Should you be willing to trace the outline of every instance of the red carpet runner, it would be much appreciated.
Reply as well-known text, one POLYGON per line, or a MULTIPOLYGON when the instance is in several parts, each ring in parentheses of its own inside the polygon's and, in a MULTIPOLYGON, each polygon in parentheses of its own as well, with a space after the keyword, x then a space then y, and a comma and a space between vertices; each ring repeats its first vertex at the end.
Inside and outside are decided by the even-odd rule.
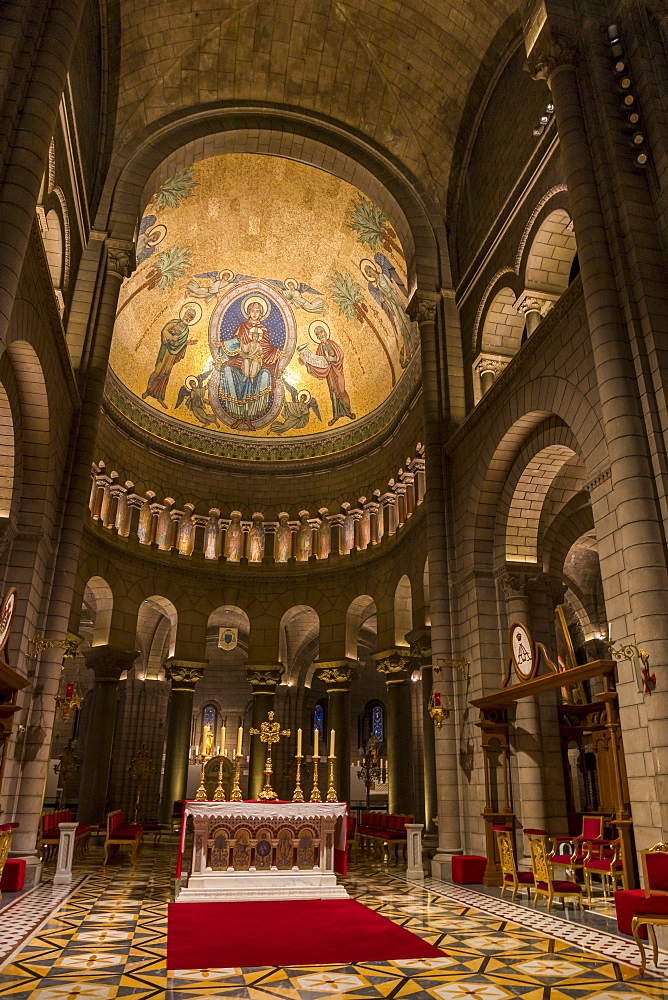
POLYGON ((354 900, 289 900, 283 901, 219 903, 173 903, 168 908, 167 964, 169 970, 241 967, 349 964, 367 961, 433 957, 441 957, 444 953, 417 936, 354 900))

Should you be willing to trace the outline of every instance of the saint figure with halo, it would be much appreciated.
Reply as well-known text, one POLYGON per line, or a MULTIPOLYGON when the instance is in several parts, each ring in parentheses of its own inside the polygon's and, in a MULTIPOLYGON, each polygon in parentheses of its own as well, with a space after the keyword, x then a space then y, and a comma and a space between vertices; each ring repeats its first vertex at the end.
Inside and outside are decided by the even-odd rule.
POLYGON ((268 327, 263 323, 271 311, 271 303, 262 295, 254 293, 245 297, 240 310, 247 319, 239 324, 231 337, 221 342, 215 364, 220 374, 218 393, 221 406, 234 420, 230 429, 235 429, 243 426, 252 431, 256 429, 253 422, 265 416, 272 406, 276 371, 282 352, 271 343, 268 327))
POLYGON ((185 357, 187 347, 199 343, 194 339, 189 339, 190 327, 199 321, 202 315, 202 308, 199 303, 189 302, 182 307, 178 318, 173 318, 166 323, 161 332, 161 343, 156 360, 155 367, 148 379, 146 391, 142 394, 142 399, 149 397, 155 398, 164 409, 168 409, 165 399, 165 394, 173 366, 185 357))
POLYGON ((340 346, 331 339, 328 325, 323 321, 317 320, 309 325, 309 335, 317 345, 315 352, 311 352, 307 345, 298 346, 299 362, 304 365, 311 376, 327 381, 332 407, 332 418, 327 425, 332 426, 340 419, 344 417, 354 420, 357 416, 352 411, 350 398, 346 388, 343 368, 344 354, 340 346))

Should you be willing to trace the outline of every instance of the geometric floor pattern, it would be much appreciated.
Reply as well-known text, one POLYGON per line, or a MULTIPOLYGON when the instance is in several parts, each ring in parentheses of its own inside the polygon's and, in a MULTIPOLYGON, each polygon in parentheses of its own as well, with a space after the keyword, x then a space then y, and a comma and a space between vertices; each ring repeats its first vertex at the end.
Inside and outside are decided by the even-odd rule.
MULTIPOLYGON (((369 866, 351 870, 346 886, 353 897, 445 951, 444 958, 403 960, 332 966, 233 968, 198 970, 166 970, 166 910, 172 891, 174 848, 161 846, 145 852, 132 867, 128 860, 103 869, 100 855, 92 850, 75 874, 89 876, 0 970, 0 997, 15 1000, 102 1000, 158 998, 168 1000, 320 1000, 341 997, 351 1000, 503 1000, 513 997, 535 1000, 668 1000, 668 979, 652 970, 642 979, 631 964, 584 948, 578 936, 583 927, 558 919, 548 934, 542 921, 528 919, 526 909, 505 903, 502 911, 490 912, 499 901, 476 892, 429 880, 426 885, 410 883, 386 870, 369 866)), ((35 894, 29 893, 11 905, 26 904, 35 894)), ((11 907, 0 912, 0 926, 11 913, 11 907)))

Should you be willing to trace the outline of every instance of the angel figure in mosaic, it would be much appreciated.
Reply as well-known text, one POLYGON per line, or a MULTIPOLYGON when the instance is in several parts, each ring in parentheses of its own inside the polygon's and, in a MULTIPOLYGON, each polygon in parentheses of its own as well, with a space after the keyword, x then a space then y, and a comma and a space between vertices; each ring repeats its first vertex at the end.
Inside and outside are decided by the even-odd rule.
POLYGON ((179 391, 175 408, 178 409, 184 402, 186 407, 200 423, 206 426, 213 424, 217 427, 221 425, 216 415, 205 407, 208 400, 208 390, 206 384, 211 374, 211 369, 196 375, 188 376, 179 391))
POLYGON ((200 285, 196 279, 189 280, 185 287, 185 295, 204 300, 208 303, 221 296, 234 285, 243 281, 255 280, 249 275, 235 274, 232 270, 224 269, 225 270, 200 273, 194 277, 206 280, 208 284, 200 285))
POLYGON ((376 252, 373 260, 365 259, 360 262, 360 270, 366 280, 369 293, 382 309, 390 320, 400 354, 400 365, 405 368, 418 345, 418 337, 415 325, 406 312, 406 301, 408 297, 408 291, 396 269, 384 253, 376 252), (399 337, 404 342, 400 346, 399 337))
POLYGON ((308 425, 312 412, 318 420, 322 420, 317 401, 308 390, 298 390, 285 380, 284 385, 290 395, 291 399, 284 402, 282 413, 283 421, 275 421, 271 424, 270 431, 278 434, 282 434, 289 430, 296 429, 302 429, 308 425))
POLYGON ((304 282, 299 282, 293 278, 287 278, 284 282, 276 280, 268 279, 269 283, 279 288, 284 296, 293 307, 304 310, 305 312, 322 314, 324 310, 324 301, 319 292, 304 282), (317 296, 317 297, 310 301, 304 297, 304 293, 308 293, 317 296))

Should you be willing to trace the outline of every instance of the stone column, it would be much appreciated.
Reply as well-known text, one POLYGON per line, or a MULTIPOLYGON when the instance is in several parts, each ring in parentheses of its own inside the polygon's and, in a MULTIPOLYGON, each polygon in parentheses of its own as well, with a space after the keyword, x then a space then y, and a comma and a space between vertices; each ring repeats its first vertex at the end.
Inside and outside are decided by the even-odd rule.
POLYGON ((434 821, 437 810, 435 742, 434 722, 428 711, 428 705, 433 685, 433 670, 430 627, 422 627, 407 633, 405 638, 410 642, 410 655, 420 662, 422 679, 423 727, 423 763, 424 785, 424 806, 425 828, 427 833, 434 833, 436 829, 434 821))
POLYGON ((387 690, 386 701, 386 726, 385 739, 388 763, 388 782, 389 786, 388 805, 389 813, 412 814, 411 761, 412 738, 411 725, 411 706, 409 684, 409 675, 410 653, 408 648, 395 648, 374 655, 377 671, 385 677, 387 690))
MULTIPOLYGON (((419 290, 410 307, 420 327, 422 370, 426 490, 425 495, 429 561, 431 636, 433 658, 453 658, 451 635, 447 523, 449 518, 445 492, 446 472, 443 450, 443 432, 449 416, 443 411, 441 396, 442 358, 436 325, 436 314, 439 297, 435 291, 419 290)), ((439 849, 432 862, 432 874, 438 878, 449 872, 451 855, 461 851, 459 774, 459 749, 457 732, 454 722, 444 726, 435 737, 439 832, 439 849)), ((451 670, 444 668, 443 687, 455 706, 454 684, 451 670)))
MULTIPOLYGON (((535 697, 519 699, 515 707, 515 732, 518 781, 517 798, 520 805, 521 813, 518 818, 523 828, 546 829, 547 818, 542 761, 540 714, 538 702, 535 697)), ((532 581, 538 582, 539 577, 516 573, 505 573, 498 579, 505 598, 508 631, 514 622, 522 623, 531 630, 528 595, 527 590, 532 581)), ((528 846, 526 839, 522 838, 523 849, 528 858, 528 846)))
POLYGON ((495 355, 481 354, 475 362, 474 369, 478 375, 480 380, 480 392, 483 397, 490 389, 497 377, 499 377, 505 369, 510 359, 495 355))
POLYGON ((195 685, 203 676, 207 662, 178 659, 173 657, 168 659, 165 665, 165 673, 171 684, 171 692, 160 810, 160 821, 165 824, 169 823, 173 814, 174 802, 185 799, 186 794, 194 693, 195 685))
POLYGON ((85 746, 83 751, 78 813, 78 820, 80 824, 95 825, 104 821, 106 813, 106 799, 113 744, 119 680, 123 672, 131 670, 137 655, 135 651, 121 650, 106 645, 94 647, 84 653, 87 668, 94 670, 95 679, 89 711, 85 746))
MULTIPOLYGON (((552 92, 559 137, 559 147, 577 243, 583 294, 596 373, 605 441, 610 463, 611 490, 604 514, 616 524, 619 536, 616 559, 623 559, 633 624, 625 627, 623 615, 619 615, 619 628, 633 629, 633 635, 614 635, 616 641, 630 639, 649 652, 652 664, 663 664, 668 657, 668 577, 661 512, 656 500, 655 471, 652 466, 629 333, 618 295, 616 273, 611 254, 609 233, 601 204, 591 146, 592 139, 583 110, 578 76, 576 47, 563 35, 552 34, 548 22, 529 52, 528 63, 535 76, 545 78, 552 92)), ((662 839, 668 838, 668 690, 659 690, 645 700, 658 818, 662 839)), ((604 585, 606 580, 606 564, 602 558, 604 585)), ((616 563, 610 574, 616 580, 616 563)))
POLYGON ((527 336, 531 336, 543 319, 558 297, 554 294, 527 290, 519 296, 515 303, 515 309, 525 317, 527 336))
MULTIPOLYGON (((318 677, 325 682, 328 698, 328 710, 327 715, 329 731, 335 730, 335 751, 334 782, 339 801, 350 801, 350 685, 354 676, 354 667, 351 661, 343 659, 319 664, 318 677)), ((329 754, 329 740, 326 747, 329 754)))
MULTIPOLYGON (((252 728, 260 730, 262 722, 266 721, 268 712, 273 710, 276 687, 279 683, 283 672, 283 667, 279 663, 265 666, 257 665, 247 666, 247 676, 253 692, 252 719, 252 728)), ((252 735, 250 746, 249 786, 248 795, 249 799, 257 799, 264 785, 264 768, 266 756, 266 745, 261 742, 259 735, 252 735)))

